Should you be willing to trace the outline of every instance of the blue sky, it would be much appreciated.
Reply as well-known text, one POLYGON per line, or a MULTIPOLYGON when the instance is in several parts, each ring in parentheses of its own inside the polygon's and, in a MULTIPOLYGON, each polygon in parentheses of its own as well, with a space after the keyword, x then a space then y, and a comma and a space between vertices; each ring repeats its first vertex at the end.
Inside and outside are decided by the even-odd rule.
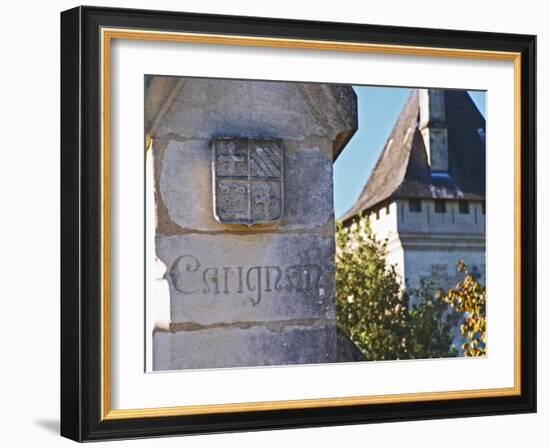
MULTIPOLYGON (((334 165, 334 198, 335 216, 339 217, 352 206, 363 188, 372 170, 398 116, 411 90, 410 88, 361 86, 354 86, 358 101, 358 112, 359 128, 336 161, 334 165)), ((485 116, 485 92, 469 92, 480 112, 485 116)))

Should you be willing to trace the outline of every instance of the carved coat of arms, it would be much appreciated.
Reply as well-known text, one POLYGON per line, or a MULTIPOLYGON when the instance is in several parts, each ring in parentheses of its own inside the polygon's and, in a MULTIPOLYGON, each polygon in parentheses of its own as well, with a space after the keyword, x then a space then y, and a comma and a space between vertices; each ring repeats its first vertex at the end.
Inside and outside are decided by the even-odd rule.
POLYGON ((281 219, 283 211, 283 149, 281 140, 271 139, 229 138, 217 138, 212 141, 212 151, 213 205, 215 218, 221 223, 245 224, 250 226, 254 224, 275 222, 281 219))

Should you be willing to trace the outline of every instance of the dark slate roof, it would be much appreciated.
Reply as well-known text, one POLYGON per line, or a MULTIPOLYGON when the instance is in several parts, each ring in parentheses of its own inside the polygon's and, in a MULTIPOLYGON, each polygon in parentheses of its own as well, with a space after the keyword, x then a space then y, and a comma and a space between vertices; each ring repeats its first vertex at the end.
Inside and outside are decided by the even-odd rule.
POLYGON ((411 93, 396 122, 377 162, 366 184, 354 205, 340 219, 347 221, 362 212, 372 209, 386 201, 401 198, 438 198, 483 200, 485 196, 485 120, 465 90, 445 90, 445 100, 449 158, 449 173, 432 173, 428 163, 428 158, 419 127, 419 92, 415 89, 411 93))

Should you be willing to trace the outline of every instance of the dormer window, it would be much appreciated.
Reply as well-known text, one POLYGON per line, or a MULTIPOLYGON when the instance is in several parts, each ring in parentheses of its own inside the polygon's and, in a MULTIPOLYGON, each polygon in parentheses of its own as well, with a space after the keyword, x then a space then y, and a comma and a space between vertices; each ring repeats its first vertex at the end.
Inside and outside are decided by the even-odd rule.
POLYGON ((469 214, 469 202, 467 201, 459 201, 459 213, 462 214, 469 214))
POLYGON ((416 213, 421 212, 421 200, 419 199, 409 199, 409 211, 412 212, 416 213))
POLYGON ((434 207, 435 213, 446 213, 446 201, 443 199, 435 199, 434 203, 434 207))

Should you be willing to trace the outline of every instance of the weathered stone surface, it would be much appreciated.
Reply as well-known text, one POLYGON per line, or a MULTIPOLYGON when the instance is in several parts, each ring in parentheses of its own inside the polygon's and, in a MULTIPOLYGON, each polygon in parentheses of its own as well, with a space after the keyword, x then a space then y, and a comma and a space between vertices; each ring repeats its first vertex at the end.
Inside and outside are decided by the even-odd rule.
POLYGON ((169 136, 180 139, 202 139, 214 136, 254 137, 271 137, 298 141, 313 135, 331 141, 334 160, 357 129, 357 97, 349 86, 327 84, 192 78, 188 78, 154 77, 150 82, 151 94, 146 95, 146 104, 151 105, 146 112, 146 129, 155 139, 169 136), (151 98, 156 93, 164 99, 164 108, 151 98), (171 82, 174 86, 173 91, 165 90, 171 82), (165 88, 160 90, 159 84, 165 88))
POLYGON ((160 370, 259 366, 336 362, 336 334, 334 322, 317 321, 313 322, 298 322, 294 321, 269 324, 256 324, 213 327, 188 331, 155 331, 153 369, 160 370))
POLYGON ((287 154, 287 168, 288 174, 285 179, 285 212, 283 222, 283 227, 292 230, 304 228, 312 229, 318 226, 329 224, 329 231, 333 234, 334 212, 333 204, 332 163, 323 153, 319 147, 309 147, 303 146, 287 154))
MULTIPOLYGON (((180 141, 170 140, 163 152, 163 156, 155 159, 159 187, 158 198, 166 208, 165 214, 158 217, 157 224, 159 234, 173 234, 174 224, 182 231, 220 231, 239 228, 238 225, 229 226, 216 220, 213 211, 213 194, 211 168, 212 158, 209 141, 201 140, 180 141)), ((317 227, 333 225, 332 182, 332 164, 329 146, 299 146, 285 148, 284 157, 284 205, 282 217, 276 228, 280 231, 313 229, 317 227)), ((241 230, 247 230, 246 225, 241 225, 241 230)))
POLYGON ((179 78, 177 82, 152 78, 148 83, 151 93, 163 98, 145 98, 150 110, 145 122, 154 142, 152 148, 156 214, 155 255, 159 264, 165 264, 170 306, 169 330, 157 328, 153 338, 154 370, 334 362, 356 356, 345 341, 337 344, 334 295, 334 224, 332 174, 333 160, 357 128, 356 96, 350 87, 320 84, 187 78, 179 78), (277 148, 270 148, 270 160, 264 160, 251 141, 275 144, 277 148), (259 168, 250 163, 253 157, 259 168))
POLYGON ((172 135, 187 138, 210 138, 214 135, 223 135, 241 137, 263 137, 268 136, 280 138, 301 139, 306 135, 327 136, 323 125, 311 112, 309 106, 304 100, 296 83, 267 82, 255 82, 235 80, 209 79, 192 78, 188 80, 156 134, 161 135, 172 135))
POLYGON ((301 235, 288 235, 272 233, 251 235, 228 234, 224 235, 211 235, 157 236, 156 245, 157 256, 168 267, 166 277, 170 286, 171 306, 171 322, 192 322, 200 324, 233 323, 237 322, 319 318, 335 319, 334 296, 334 241, 332 237, 323 237, 311 234, 301 235))

